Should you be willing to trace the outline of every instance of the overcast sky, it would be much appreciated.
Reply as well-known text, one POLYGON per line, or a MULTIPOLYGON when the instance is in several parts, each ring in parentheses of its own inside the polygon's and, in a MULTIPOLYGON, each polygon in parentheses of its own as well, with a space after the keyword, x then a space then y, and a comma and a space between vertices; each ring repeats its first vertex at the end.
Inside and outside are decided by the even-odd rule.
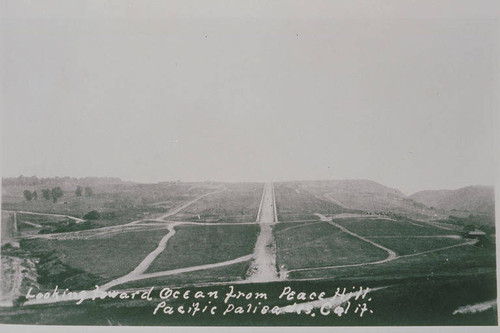
POLYGON ((424 189, 453 188, 474 184, 493 184, 497 164, 495 158, 498 147, 498 26, 494 19, 495 2, 421 1, 417 8, 408 1, 287 1, 261 2, 223 1, 135 2, 3 1, 1 30, 2 176, 114 176, 133 181, 195 180, 248 181, 357 178, 370 179, 409 193, 424 189))

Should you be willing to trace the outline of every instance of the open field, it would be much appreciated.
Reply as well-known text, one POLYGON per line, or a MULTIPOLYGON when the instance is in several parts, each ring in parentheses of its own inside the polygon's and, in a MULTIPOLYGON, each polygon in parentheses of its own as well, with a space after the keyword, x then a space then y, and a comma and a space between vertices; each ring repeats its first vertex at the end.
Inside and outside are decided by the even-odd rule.
POLYGON ((380 236, 418 236, 441 235, 456 235, 457 231, 436 228, 423 224, 419 226, 402 221, 393 221, 385 219, 348 219, 335 219, 335 222, 360 235, 365 237, 380 236))
POLYGON ((424 236, 418 236, 414 237, 410 236, 387 236, 391 238, 381 237, 367 237, 367 238, 395 251, 397 255, 402 255, 415 254, 433 250, 464 243, 464 239, 460 238, 454 238, 431 236, 428 238, 424 236))
POLYGON ((176 234, 168 243, 166 248, 155 260, 146 272, 156 272, 186 267, 221 262, 247 255, 252 253, 257 236, 258 226, 253 225, 208 226, 195 226, 190 225, 177 227, 176 234))
POLYGON ((384 280, 394 278, 413 278, 422 277, 445 276, 454 279, 462 275, 467 276, 471 279, 480 274, 495 274, 496 270, 496 257, 494 251, 476 246, 462 246, 439 251, 432 252, 420 255, 413 255, 399 258, 381 265, 369 265, 358 267, 348 267, 320 270, 299 271, 290 273, 291 279, 336 278, 348 278, 356 281, 359 279, 369 279, 372 281, 384 280))
POLYGON ((381 211, 395 213, 401 213, 411 216, 431 216, 437 213, 435 210, 430 208, 419 202, 417 202, 406 196, 400 191, 369 180, 328 180, 324 181, 315 181, 291 182, 296 188, 302 191, 307 191, 320 199, 330 201, 347 209, 366 211, 381 211))
POLYGON ((275 193, 278 212, 278 221, 315 219, 314 213, 333 214, 351 211, 329 201, 319 199, 307 191, 299 189, 287 183, 277 183, 275 186, 275 193))
POLYGON ((134 269, 148 253, 152 251, 157 245, 159 241, 168 231, 166 230, 160 231, 125 232, 115 234, 108 237, 102 237, 94 239, 52 240, 39 239, 25 240, 23 246, 34 253, 55 251, 62 258, 62 262, 70 266, 96 275, 100 277, 102 282, 125 274, 134 269))
POLYGON ((388 255, 382 250, 344 233, 328 224, 323 222, 318 223, 307 223, 294 227, 284 224, 276 226, 275 231, 277 242, 277 260, 279 266, 284 266, 286 270, 302 268, 318 267, 359 263, 381 260, 388 255))
POLYGON ((262 194, 263 185, 254 183, 243 183, 239 184, 225 184, 226 190, 216 194, 207 197, 200 200, 176 215, 170 219, 178 221, 197 221, 220 222, 244 222, 255 221, 256 219, 262 194))
POLYGON ((55 203, 41 197, 41 190, 46 185, 15 187, 6 187, 2 195, 2 209, 14 211, 29 211, 54 214, 63 214, 81 218, 90 211, 99 211, 100 217, 93 221, 98 225, 105 226, 117 225, 147 217, 156 217, 199 196, 223 187, 215 184, 195 183, 186 183, 134 184, 125 183, 103 186, 93 185, 93 196, 76 196, 74 192, 75 185, 63 187, 63 197, 55 203), (25 187, 40 193, 37 200, 26 201, 21 193, 25 187))
MULTIPOLYGON (((5 244, 20 241, 20 248, 10 245, 4 248, 10 259, 4 262, 10 275, 27 270, 22 263, 30 261, 32 276, 40 285, 40 290, 47 290, 56 285, 74 290, 88 290, 97 284, 104 290, 118 290, 155 287, 192 288, 207 290, 225 290, 232 284, 243 290, 265 291, 272 295, 287 285, 306 290, 361 286, 374 288, 371 306, 375 314, 365 318, 329 316, 313 319, 309 316, 288 314, 273 317, 259 316, 258 325, 380 325, 493 324, 497 322, 496 314, 489 308, 479 313, 457 314, 458 309, 491 304, 496 297, 496 262, 494 246, 483 240, 464 237, 460 226, 428 220, 417 221, 392 213, 380 213, 348 209, 319 194, 314 194, 294 183, 264 184, 251 183, 231 184, 188 183, 182 184, 133 185, 123 184, 104 187, 92 197, 71 199, 65 204, 48 202, 34 203, 9 200, 11 207, 25 210, 29 204, 35 213, 52 212, 70 217, 24 214, 16 213, 17 233, 14 229, 13 213, 3 212, 2 235, 7 235, 5 244), (78 220, 89 210, 94 208, 100 212, 97 228, 79 231, 61 229, 61 224, 79 225, 89 222, 78 220)), ((85 301, 82 305, 55 302, 43 305, 32 299, 19 308, 0 308, 0 322, 11 322, 132 325, 213 325, 256 324, 256 317, 252 315, 213 317, 151 316, 153 303, 128 300, 85 301)), ((19 285, 27 286, 17 279, 8 286, 12 295, 21 295, 19 285)), ((284 306, 287 302, 275 299, 274 305, 284 306)), ((169 304, 180 305, 180 301, 171 300, 169 304)))

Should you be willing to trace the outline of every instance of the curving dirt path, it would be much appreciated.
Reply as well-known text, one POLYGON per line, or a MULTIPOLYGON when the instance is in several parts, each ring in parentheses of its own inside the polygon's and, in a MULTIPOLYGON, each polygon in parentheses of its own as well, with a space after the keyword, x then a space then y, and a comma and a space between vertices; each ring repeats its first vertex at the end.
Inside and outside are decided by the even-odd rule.
POLYGON ((373 265, 386 263, 390 261, 397 260, 403 258, 411 257, 440 251, 445 250, 452 248, 471 245, 477 244, 478 240, 471 240, 467 242, 427 251, 411 254, 398 256, 395 252, 376 243, 362 236, 358 235, 339 225, 331 221, 331 220, 320 214, 314 214, 321 218, 322 221, 327 222, 332 225, 337 227, 343 231, 386 251, 389 254, 387 258, 378 261, 355 264, 344 265, 330 266, 318 267, 306 268, 292 269, 288 271, 291 272, 303 271, 312 270, 319 270, 340 268, 353 267, 359 267, 369 265, 373 265))

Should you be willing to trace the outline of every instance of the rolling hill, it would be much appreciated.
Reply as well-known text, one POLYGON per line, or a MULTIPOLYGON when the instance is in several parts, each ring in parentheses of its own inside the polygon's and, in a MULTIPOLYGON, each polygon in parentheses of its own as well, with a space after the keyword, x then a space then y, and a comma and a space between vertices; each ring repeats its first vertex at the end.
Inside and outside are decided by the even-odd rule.
POLYGON ((494 198, 494 188, 491 186, 469 186, 453 190, 431 190, 423 191, 412 194, 409 198, 417 202, 419 202, 429 207, 433 207, 438 210, 449 211, 455 211, 473 214, 481 214, 493 216, 495 207, 494 198))
POLYGON ((408 197, 398 190, 393 188, 388 187, 370 180, 328 180, 324 181, 312 181, 290 182, 298 189, 302 189, 308 191, 323 200, 328 200, 348 209, 370 211, 382 211, 413 215, 416 216, 433 216, 435 212, 422 203, 416 201, 408 197))

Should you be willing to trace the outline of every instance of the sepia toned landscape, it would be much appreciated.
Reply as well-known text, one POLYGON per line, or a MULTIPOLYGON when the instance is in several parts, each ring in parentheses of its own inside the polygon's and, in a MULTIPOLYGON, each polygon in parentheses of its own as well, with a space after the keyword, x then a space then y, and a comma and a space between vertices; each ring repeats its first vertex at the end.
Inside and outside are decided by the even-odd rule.
MULTIPOLYGON (((453 191, 424 191, 407 197, 399 191, 368 180, 306 181, 264 183, 172 182, 141 184, 110 178, 53 178, 19 177, 4 179, 2 193, 2 285, 0 321, 6 323, 129 325, 162 325, 235 324, 233 317, 159 317, 150 315, 151 302, 136 300, 104 300, 76 305, 74 299, 64 300, 26 298, 26 294, 51 292, 56 288, 72 291, 92 290, 97 286, 103 291, 121 290, 134 291, 147 290, 152 287, 187 288, 225 288, 235 286, 272 292, 288 286, 298 286, 306 291, 358 285, 371 288, 373 315, 356 319, 345 317, 304 318, 286 314, 259 319, 259 324, 286 324, 331 325, 434 325, 453 324, 493 325, 497 323, 496 308, 496 272, 493 188, 474 186, 453 191), (62 195, 54 197, 52 188, 61 188, 62 195)), ((237 324, 249 323, 256 318, 250 314, 237 317, 237 324)))
POLYGON ((0 331, 35 329, 86 330, 91 327, 114 326, 201 327, 272 326, 282 330, 295 326, 376 327, 389 326, 440 331, 443 326, 480 326, 483 331, 498 328, 498 192, 500 176, 499 51, 500 1, 327 0, 245 1, 216 0, 116 1, 6 0, 0 6, 0 151, 1 158, 0 283, 0 331))

